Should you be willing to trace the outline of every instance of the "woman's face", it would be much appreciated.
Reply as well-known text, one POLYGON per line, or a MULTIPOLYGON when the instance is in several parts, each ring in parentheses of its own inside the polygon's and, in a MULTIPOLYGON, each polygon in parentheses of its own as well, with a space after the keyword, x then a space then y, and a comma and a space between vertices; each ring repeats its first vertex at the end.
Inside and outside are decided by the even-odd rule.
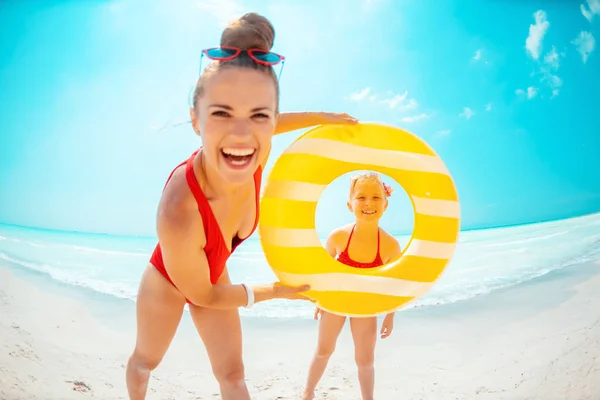
POLYGON ((194 127, 201 137, 205 161, 223 180, 233 185, 238 185, 249 181, 258 167, 267 157, 271 148, 271 142, 278 116, 277 109, 277 91, 272 77, 263 72, 247 68, 229 67, 217 71, 206 82, 203 93, 197 104, 197 109, 190 111, 194 127))

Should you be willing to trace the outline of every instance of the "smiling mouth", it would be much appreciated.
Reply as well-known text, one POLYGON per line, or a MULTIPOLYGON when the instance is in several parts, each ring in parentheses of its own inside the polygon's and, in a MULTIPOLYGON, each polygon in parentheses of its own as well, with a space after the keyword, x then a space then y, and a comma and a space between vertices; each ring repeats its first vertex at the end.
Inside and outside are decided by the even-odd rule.
POLYGON ((227 162, 231 165, 235 167, 243 167, 249 164, 257 150, 253 148, 222 148, 221 152, 227 162))
POLYGON ((362 211, 362 214, 368 215, 372 215, 377 213, 377 211, 373 210, 364 210, 366 211, 362 211))

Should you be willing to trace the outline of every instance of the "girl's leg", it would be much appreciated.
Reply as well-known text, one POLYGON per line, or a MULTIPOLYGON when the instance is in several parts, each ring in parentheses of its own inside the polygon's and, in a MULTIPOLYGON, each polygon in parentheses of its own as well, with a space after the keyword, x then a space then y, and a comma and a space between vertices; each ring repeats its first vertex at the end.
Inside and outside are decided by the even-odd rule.
POLYGON ((377 319, 374 317, 350 319, 351 330, 355 348, 355 359, 358 370, 358 378, 361 389, 362 400, 373 400, 374 392, 374 354, 377 337, 377 319))
POLYGON ((314 399, 314 391, 324 372, 328 362, 334 351, 338 337, 347 318, 322 311, 319 325, 318 342, 317 348, 309 369, 306 386, 302 400, 310 400, 314 399))
POLYGON ((185 297, 159 273, 152 265, 148 265, 143 275, 138 292, 137 305, 137 336, 135 348, 127 363, 126 376, 127 389, 131 400, 145 400, 150 373, 158 366, 166 352, 175 334, 182 315, 185 302, 185 297))
MULTIPOLYGON (((190 305, 190 311, 195 325, 205 345, 215 377, 219 383, 222 400, 251 400, 245 381, 244 365, 242 358, 242 332, 238 309, 224 310, 206 308, 190 305)), ((217 282, 221 284, 227 284, 231 282, 226 271, 217 282)))

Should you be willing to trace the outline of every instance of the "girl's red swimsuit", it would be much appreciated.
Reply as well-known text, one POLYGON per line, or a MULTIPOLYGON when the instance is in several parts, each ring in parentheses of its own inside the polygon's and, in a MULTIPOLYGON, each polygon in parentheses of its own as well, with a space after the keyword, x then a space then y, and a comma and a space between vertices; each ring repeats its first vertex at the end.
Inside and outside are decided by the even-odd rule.
POLYGON ((378 229, 378 240, 377 253, 375 258, 372 262, 366 263, 354 261, 354 260, 350 258, 348 251, 350 243, 354 230, 355 226, 354 225, 349 236, 347 244, 345 248, 339 255, 337 259, 340 262, 349 266, 359 268, 372 268, 380 266, 384 264, 381 258, 380 253, 380 232, 378 229))
MULTIPOLYGON (((177 168, 182 167, 185 163, 185 173, 187 183, 196 201, 199 212, 202 218, 206 240, 206 244, 204 248, 208 262, 210 273, 210 280, 212 284, 216 283, 226 267, 226 262, 235 249, 247 238, 242 239, 236 235, 232 240, 231 253, 228 249, 220 228, 209 203, 200 186, 197 180, 194 172, 193 163, 195 157, 199 150, 192 154, 188 160, 181 163, 172 171, 167 181, 168 182, 177 168)), ((150 262, 169 282, 175 286, 167 272, 164 264, 160 244, 158 242, 151 257, 150 262)), ((262 173, 262 169, 260 166, 254 174, 256 210, 256 214, 254 226, 249 236, 255 231, 259 217, 259 201, 262 173)))

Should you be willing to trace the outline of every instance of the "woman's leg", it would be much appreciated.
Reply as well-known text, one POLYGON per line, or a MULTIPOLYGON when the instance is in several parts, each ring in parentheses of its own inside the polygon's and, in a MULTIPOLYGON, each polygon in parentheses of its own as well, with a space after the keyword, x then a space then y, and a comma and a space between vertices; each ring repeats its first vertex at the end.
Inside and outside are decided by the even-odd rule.
POLYGON ((166 352, 174 336, 181 318, 185 302, 184 296, 159 273, 153 265, 148 265, 143 275, 138 292, 137 305, 137 336, 135 348, 127 363, 126 380, 130 400, 145 400, 150 372, 158 366, 166 352))
POLYGON ((320 318, 318 337, 318 345, 310 366, 303 398, 303 400, 310 400, 314 399, 314 391, 325 370, 329 360, 335 349, 337 340, 345 322, 346 318, 338 315, 328 313, 323 311, 320 318))
POLYGON ((355 348, 355 359, 358 370, 358 378, 361 389, 362 400, 373 400, 374 392, 374 356, 375 346, 377 339, 377 319, 374 317, 368 317, 366 318, 351 318, 350 321, 351 330, 355 348))
MULTIPOLYGON (((245 382, 244 366, 242 358, 242 333, 238 309, 224 310, 206 308, 190 305, 190 309, 193 320, 206 348, 214 375, 219 384, 222 400, 251 400, 245 382)), ((229 275, 225 271, 217 283, 226 284, 230 283, 229 275)))

